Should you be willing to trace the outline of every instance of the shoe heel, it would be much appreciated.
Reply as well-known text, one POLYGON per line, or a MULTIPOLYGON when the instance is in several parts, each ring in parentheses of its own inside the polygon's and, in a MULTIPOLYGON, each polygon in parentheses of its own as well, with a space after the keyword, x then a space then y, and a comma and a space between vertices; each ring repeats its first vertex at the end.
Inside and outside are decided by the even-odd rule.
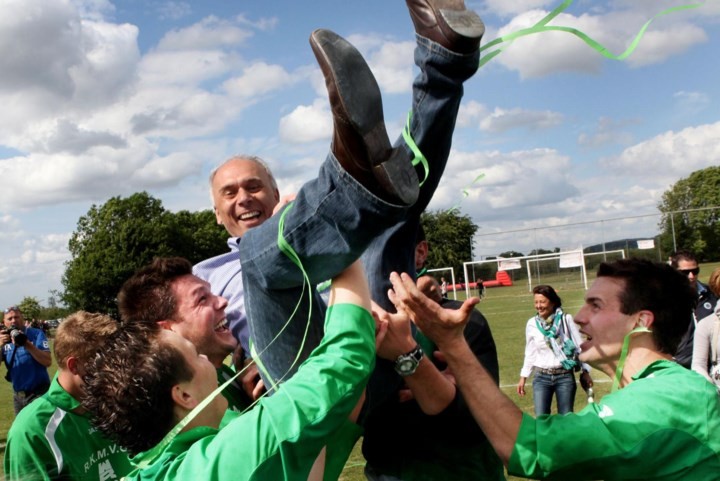
POLYGON ((471 10, 461 10, 463 11, 444 9, 440 9, 439 12, 442 20, 449 29, 458 35, 470 39, 478 39, 482 37, 485 32, 485 27, 484 23, 477 13, 471 10))
POLYGON ((410 158, 403 146, 392 150, 387 160, 380 164, 373 167, 373 173, 379 184, 383 187, 385 191, 391 193, 398 200, 400 205, 411 206, 417 201, 419 194, 419 180, 410 158))

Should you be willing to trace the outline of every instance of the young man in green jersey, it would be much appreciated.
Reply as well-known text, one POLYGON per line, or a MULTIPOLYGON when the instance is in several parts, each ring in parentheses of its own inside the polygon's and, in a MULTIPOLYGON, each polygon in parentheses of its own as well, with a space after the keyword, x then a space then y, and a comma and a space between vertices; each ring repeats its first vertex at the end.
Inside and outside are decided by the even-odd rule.
POLYGON ((199 354, 195 345, 172 330, 162 329, 155 323, 133 323, 125 326, 120 334, 109 341, 87 374, 87 395, 84 403, 96 417, 98 429, 115 438, 132 454, 143 453, 132 460, 144 468, 129 475, 128 479, 188 480, 307 479, 314 461, 330 436, 342 425, 357 402, 374 366, 375 352, 375 323, 370 313, 369 291, 361 263, 357 261, 333 280, 323 340, 293 376, 272 396, 261 399, 255 407, 217 430, 228 403, 222 396, 210 396, 217 386, 215 369, 206 356, 199 354), (187 415, 196 407, 199 411, 193 418, 187 415), (181 426, 178 432, 171 432, 175 426, 181 426))
MULTIPOLYGON (((159 326, 176 332, 194 344, 199 353, 206 356, 216 369, 218 382, 223 383, 235 374, 223 361, 234 351, 238 343, 228 328, 225 311, 227 299, 212 293, 209 283, 192 274, 192 264, 184 258, 174 257, 172 258, 156 258, 148 265, 141 268, 124 283, 118 295, 118 304, 121 317, 126 324, 138 323, 159 326)), ((249 407, 251 400, 238 378, 223 391, 231 410, 240 412, 249 407)))
POLYGON ((86 371, 88 363, 98 350, 102 350, 108 338, 118 330, 118 322, 108 316, 80 311, 68 317, 57 329, 53 349, 58 365, 58 372, 46 393, 23 409, 13 423, 9 432, 4 461, 6 479, 10 481, 33 480, 81 480, 94 481, 117 480, 130 471, 130 463, 126 450, 107 438, 91 426, 88 414, 80 403, 84 396, 82 376, 86 371))
POLYGON ((391 297, 437 344, 445 357, 476 420, 507 467, 510 474, 526 477, 577 480, 718 480, 720 469, 720 400, 713 385, 696 373, 689 371, 673 361, 672 357, 692 315, 697 295, 691 288, 686 277, 667 265, 635 259, 600 264, 596 280, 585 296, 585 303, 574 318, 584 337, 580 359, 616 380, 618 388, 598 402, 589 405, 579 413, 533 417, 524 413, 498 389, 492 378, 473 355, 463 337, 463 326, 477 299, 469 299, 459 311, 443 309, 419 292, 408 275, 391 274, 394 291, 391 297))

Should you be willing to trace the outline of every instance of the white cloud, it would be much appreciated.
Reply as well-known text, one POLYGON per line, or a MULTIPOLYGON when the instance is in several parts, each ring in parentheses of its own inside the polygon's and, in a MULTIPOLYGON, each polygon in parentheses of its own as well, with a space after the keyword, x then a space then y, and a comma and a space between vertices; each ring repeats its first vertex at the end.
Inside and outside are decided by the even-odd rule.
POLYGON ((186 2, 176 1, 166 1, 156 6, 160 19, 167 19, 176 20, 184 17, 188 15, 192 12, 192 8, 190 4, 186 2))
POLYGON ((486 106, 474 100, 466 101, 461 103, 456 123, 458 128, 469 127, 479 124, 480 120, 484 118, 488 115, 488 110, 486 106))
POLYGON ((694 116, 708 108, 711 104, 711 99, 706 93, 693 91, 679 91, 673 94, 673 96, 677 107, 681 113, 690 116, 694 116))
POLYGON ((372 71, 382 91, 391 94, 410 92, 414 75, 413 68, 414 64, 413 60, 414 42, 400 42, 389 40, 385 36, 377 35, 366 35, 354 34, 346 38, 364 57, 372 71))
POLYGON ((187 153, 181 152, 176 153, 172 153, 166 156, 155 156, 132 174, 129 184, 134 186, 159 187, 177 184, 180 180, 193 174, 198 174, 200 170, 201 166, 197 158, 187 153))
POLYGON ((157 51, 146 54, 138 66, 140 80, 143 88, 161 87, 170 85, 187 86, 197 85, 205 81, 217 78, 231 71, 240 65, 240 60, 232 53, 219 50, 190 50, 186 51, 157 51))
POLYGON ((578 136, 578 144, 585 147, 596 148, 615 144, 626 145, 632 142, 633 138, 632 134, 626 130, 627 126, 637 122, 633 121, 617 121, 611 118, 605 117, 601 117, 595 126, 593 131, 589 133, 583 132, 578 136))
POLYGON ((160 41, 157 47, 158 51, 191 50, 202 50, 226 47, 236 47, 240 45, 252 35, 252 31, 242 28, 230 21, 213 16, 209 16, 186 28, 173 30, 167 33, 160 41))
POLYGON ((328 138, 332 135, 333 129, 333 122, 331 114, 325 99, 316 99, 312 105, 306 106, 301 105, 297 107, 289 114, 280 119, 279 130, 280 140, 293 143, 300 143, 311 142, 328 138))
POLYGON ((241 98, 251 98, 284 88, 292 84, 295 80, 292 75, 279 65, 271 65, 264 62, 256 62, 244 68, 241 76, 230 79, 224 82, 223 87, 231 96, 241 98))
POLYGON ((638 67, 662 62, 672 56, 683 53, 693 46, 708 41, 707 35, 702 28, 695 25, 687 24, 680 24, 657 30, 648 30, 643 37, 636 50, 627 58, 627 62, 632 66, 638 67))
POLYGON ((493 132, 504 132, 515 128, 542 129, 546 129, 554 127, 562 123, 563 117, 560 113, 548 111, 533 111, 520 108, 514 108, 508 110, 496 107, 493 112, 488 115, 480 121, 480 129, 484 131, 493 132))
POLYGON ((495 14, 499 16, 506 16, 519 14, 530 10, 543 8, 544 7, 553 6, 556 2, 552 0, 518 0, 514 1, 500 0, 485 0, 484 3, 487 11, 495 14))
POLYGON ((682 177, 689 175, 693 171, 712 165, 720 165, 720 122, 716 123, 686 128, 678 132, 669 131, 625 149, 620 155, 602 160, 602 164, 605 168, 622 172, 626 175, 636 175, 647 179, 647 172, 652 172, 656 182, 663 182, 667 185, 682 177))
POLYGON ((563 115, 557 112, 547 111, 536 111, 520 108, 505 109, 497 106, 492 112, 486 106, 476 101, 472 100, 461 104, 457 120, 457 128, 477 126, 481 131, 500 133, 515 129, 522 128, 533 130, 549 129, 561 124, 563 120, 563 115))
MULTIPOLYGON (((539 77, 563 71, 577 71, 589 73, 599 72, 603 58, 590 50, 583 42, 567 33, 550 31, 519 38, 494 60, 512 70, 517 71, 522 78, 539 77)), ((603 25, 601 19, 587 15, 576 17, 566 14, 560 14, 551 24, 573 27, 581 30, 602 43, 613 38, 608 33, 602 31, 603 25)), ((546 15, 546 11, 534 10, 518 15, 497 32, 500 37, 534 25, 546 15)))
MULTIPOLYGON (((507 49, 494 60, 509 69, 518 72, 521 78, 539 77, 562 71, 593 73, 599 72, 605 59, 579 39, 569 33, 556 31, 548 31, 516 39, 512 45, 505 44, 507 49)), ((652 15, 645 12, 641 5, 632 5, 628 9, 575 16, 567 13, 559 14, 549 25, 575 28, 591 37, 616 55, 624 52, 644 24, 652 15)), ((684 16, 676 16, 664 23, 658 22, 651 24, 636 49, 626 60, 629 65, 637 67, 663 62, 670 57, 684 52, 694 45, 707 41, 707 35, 701 27, 687 23, 684 16)), ((534 25, 549 13, 544 10, 531 10, 519 14, 498 30, 498 36, 504 36, 534 25)))
POLYGON ((463 210, 469 210, 480 218, 497 218, 507 216, 511 212, 514 219, 524 219, 528 214, 532 216, 533 208, 539 208, 546 205, 559 203, 576 196, 579 192, 570 176, 571 166, 570 159, 551 149, 534 149, 532 150, 503 153, 495 151, 485 152, 461 152, 453 150, 441 184, 433 199, 432 208, 449 208, 458 203, 463 210))
POLYGON ((414 75, 412 57, 413 59, 414 42, 385 42, 379 49, 371 54, 368 59, 368 63, 381 89, 386 93, 401 93, 410 92, 414 75))

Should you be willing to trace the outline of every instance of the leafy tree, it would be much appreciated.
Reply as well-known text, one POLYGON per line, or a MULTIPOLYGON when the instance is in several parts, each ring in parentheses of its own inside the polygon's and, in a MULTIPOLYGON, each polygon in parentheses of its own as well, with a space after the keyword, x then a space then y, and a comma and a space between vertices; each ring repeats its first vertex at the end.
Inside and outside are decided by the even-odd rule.
POLYGON ((720 166, 712 166, 692 173, 686 178, 680 180, 664 193, 658 207, 663 215, 659 226, 662 232, 660 236, 660 245, 664 252, 671 252, 673 248, 673 225, 678 249, 684 248, 693 251, 700 261, 716 260, 720 254, 720 166), (671 214, 673 212, 708 207, 716 207, 711 209, 689 212, 682 212, 671 214))
POLYGON ((427 264, 430 268, 453 267, 455 271, 456 280, 460 281, 463 275, 463 262, 469 261, 472 256, 473 237, 479 227, 472 222, 469 216, 460 214, 458 210, 448 211, 429 211, 422 214, 421 221, 430 247, 427 264))
POLYGON ((61 298, 70 310, 82 309, 93 312, 105 312, 117 315, 116 296, 123 282, 139 268, 158 256, 183 256, 194 262, 227 251, 226 240, 227 236, 221 227, 216 225, 214 215, 209 211, 194 213, 184 211, 174 214, 165 210, 160 201, 143 191, 126 198, 114 197, 101 206, 93 205, 87 213, 79 219, 76 231, 72 234, 69 244, 71 260, 67 262, 62 281, 65 290, 61 298))
POLYGON ((499 257, 504 258, 524 257, 523 253, 517 251, 511 250, 512 251, 507 251, 499 254, 499 257))
POLYGON ((42 308, 38 300, 34 297, 25 297, 17 306, 22 313, 24 318, 29 322, 34 319, 39 319, 40 313, 42 308))
POLYGON ((178 251, 176 255, 187 258, 194 263, 230 250, 227 245, 228 233, 222 226, 217 224, 215 215, 212 210, 207 209, 199 212, 179 211, 174 215, 176 243, 178 251))
POLYGON ((556 247, 552 250, 544 249, 542 248, 534 249, 527 254, 528 256, 539 255, 557 253, 561 252, 559 247, 556 247))

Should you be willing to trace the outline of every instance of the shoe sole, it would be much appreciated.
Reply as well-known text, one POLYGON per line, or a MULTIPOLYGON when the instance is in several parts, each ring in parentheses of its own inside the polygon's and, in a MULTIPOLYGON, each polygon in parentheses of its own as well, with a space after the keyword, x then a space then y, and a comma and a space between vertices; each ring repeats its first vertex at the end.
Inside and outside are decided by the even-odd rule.
MULTIPOLYGON (((405 205, 411 205, 416 201, 419 194, 419 180, 410 160, 402 149, 392 149, 384 122, 380 89, 369 67, 357 49, 340 36, 328 30, 316 30, 311 36, 311 46, 319 62, 329 67, 347 121, 363 140, 367 157, 371 163, 372 174, 384 191, 405 205)), ((367 166, 357 166, 362 169, 367 166)))
POLYGON ((485 32, 485 24, 476 12, 469 10, 464 10, 460 11, 441 8, 438 13, 445 25, 441 25, 441 29, 448 28, 456 34, 469 40, 476 40, 481 38, 485 32))

